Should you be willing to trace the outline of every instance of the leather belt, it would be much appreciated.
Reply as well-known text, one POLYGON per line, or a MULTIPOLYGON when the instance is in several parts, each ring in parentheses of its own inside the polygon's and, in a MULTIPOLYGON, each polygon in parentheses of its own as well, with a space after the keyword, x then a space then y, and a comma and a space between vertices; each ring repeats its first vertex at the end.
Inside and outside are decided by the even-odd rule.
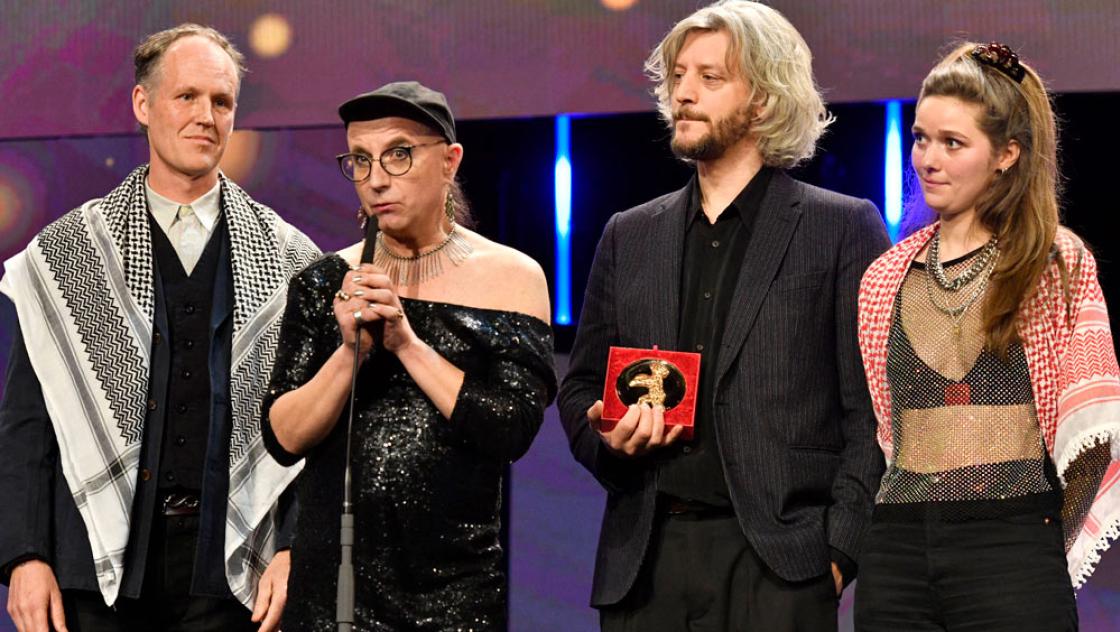
POLYGON ((185 516, 198 515, 200 512, 201 500, 197 493, 189 492, 169 492, 163 494, 162 511, 162 516, 185 516))
POLYGON ((727 518, 735 516, 734 509, 730 507, 723 507, 671 496, 662 496, 660 506, 660 512, 665 515, 672 516, 687 517, 699 519, 714 518, 727 518))

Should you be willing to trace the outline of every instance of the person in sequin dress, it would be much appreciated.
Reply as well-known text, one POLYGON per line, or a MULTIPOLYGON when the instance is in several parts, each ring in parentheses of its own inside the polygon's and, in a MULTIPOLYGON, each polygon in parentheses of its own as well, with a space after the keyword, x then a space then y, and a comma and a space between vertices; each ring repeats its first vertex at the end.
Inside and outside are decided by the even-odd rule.
POLYGON ((912 161, 924 203, 939 220, 904 240, 874 262, 862 279, 859 308, 861 350, 879 425, 878 438, 888 464, 877 495, 871 528, 860 558, 855 607, 855 629, 870 632, 894 630, 1077 630, 1078 616, 1072 588, 1083 583, 1120 524, 1120 491, 1104 480, 1120 430, 1120 377, 1094 258, 1079 238, 1058 222, 1055 116, 1039 75, 1005 45, 966 43, 953 51, 926 76, 916 108, 912 161))
POLYGON ((268 450, 281 462, 306 461, 298 486, 300 513, 293 545, 289 600, 282 625, 290 631, 334 630, 347 407, 355 344, 366 356, 358 374, 351 463, 354 483, 356 606, 355 630, 504 630, 506 603, 499 534, 501 479, 504 468, 528 450, 556 390, 546 280, 537 262, 463 227, 462 197, 454 178, 464 150, 456 141, 454 122, 443 95, 413 82, 391 84, 351 99, 339 108, 347 129, 348 152, 338 158, 344 175, 354 183, 363 216, 380 222, 373 264, 358 265, 361 243, 318 260, 293 279, 263 423, 268 450))

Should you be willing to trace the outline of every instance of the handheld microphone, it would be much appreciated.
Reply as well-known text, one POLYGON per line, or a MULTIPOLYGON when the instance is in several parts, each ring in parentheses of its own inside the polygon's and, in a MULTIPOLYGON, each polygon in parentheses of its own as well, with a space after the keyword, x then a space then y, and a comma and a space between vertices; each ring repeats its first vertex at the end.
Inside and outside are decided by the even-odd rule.
POLYGON ((365 236, 360 261, 361 264, 372 263, 374 252, 379 231, 379 223, 377 217, 368 217, 365 226, 365 236))
MULTIPOLYGON (((336 602, 336 619, 338 632, 352 632, 354 623, 355 599, 354 571, 352 557, 354 538, 354 519, 352 503, 351 441, 357 378, 361 363, 360 340, 361 332, 357 331, 359 338, 355 341, 354 356, 348 415, 344 477, 343 504, 341 518, 340 544, 341 554, 338 575, 336 602)), ((364 243, 360 258, 360 264, 372 263, 374 251, 379 230, 377 217, 369 217, 366 222, 364 243)))

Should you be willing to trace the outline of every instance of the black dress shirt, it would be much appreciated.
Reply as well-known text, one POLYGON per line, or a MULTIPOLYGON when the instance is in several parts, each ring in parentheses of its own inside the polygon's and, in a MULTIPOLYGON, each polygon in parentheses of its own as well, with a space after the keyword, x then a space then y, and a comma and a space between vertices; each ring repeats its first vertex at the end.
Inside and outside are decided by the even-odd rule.
POLYGON ((772 168, 763 167, 712 224, 703 211, 698 180, 694 178, 690 185, 690 204, 682 260, 680 313, 677 349, 701 354, 701 367, 693 439, 665 449, 659 473, 658 490, 663 494, 718 507, 730 507, 731 503, 719 453, 713 415, 714 375, 725 324, 755 220, 773 172, 772 168))

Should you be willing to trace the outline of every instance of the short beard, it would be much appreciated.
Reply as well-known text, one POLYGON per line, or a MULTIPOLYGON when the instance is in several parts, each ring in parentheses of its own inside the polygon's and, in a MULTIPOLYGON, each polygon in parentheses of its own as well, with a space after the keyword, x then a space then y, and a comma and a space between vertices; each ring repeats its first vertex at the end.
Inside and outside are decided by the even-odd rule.
MULTIPOLYGON (((674 154, 679 158, 686 161, 706 161, 720 158, 733 145, 751 132, 751 105, 747 104, 733 112, 732 115, 715 123, 711 131, 690 144, 686 144, 675 135, 671 142, 671 148, 674 154)), ((702 120, 711 121, 707 118, 694 118, 687 115, 683 120, 702 120)), ((679 113, 674 116, 674 123, 682 118, 679 113)))

